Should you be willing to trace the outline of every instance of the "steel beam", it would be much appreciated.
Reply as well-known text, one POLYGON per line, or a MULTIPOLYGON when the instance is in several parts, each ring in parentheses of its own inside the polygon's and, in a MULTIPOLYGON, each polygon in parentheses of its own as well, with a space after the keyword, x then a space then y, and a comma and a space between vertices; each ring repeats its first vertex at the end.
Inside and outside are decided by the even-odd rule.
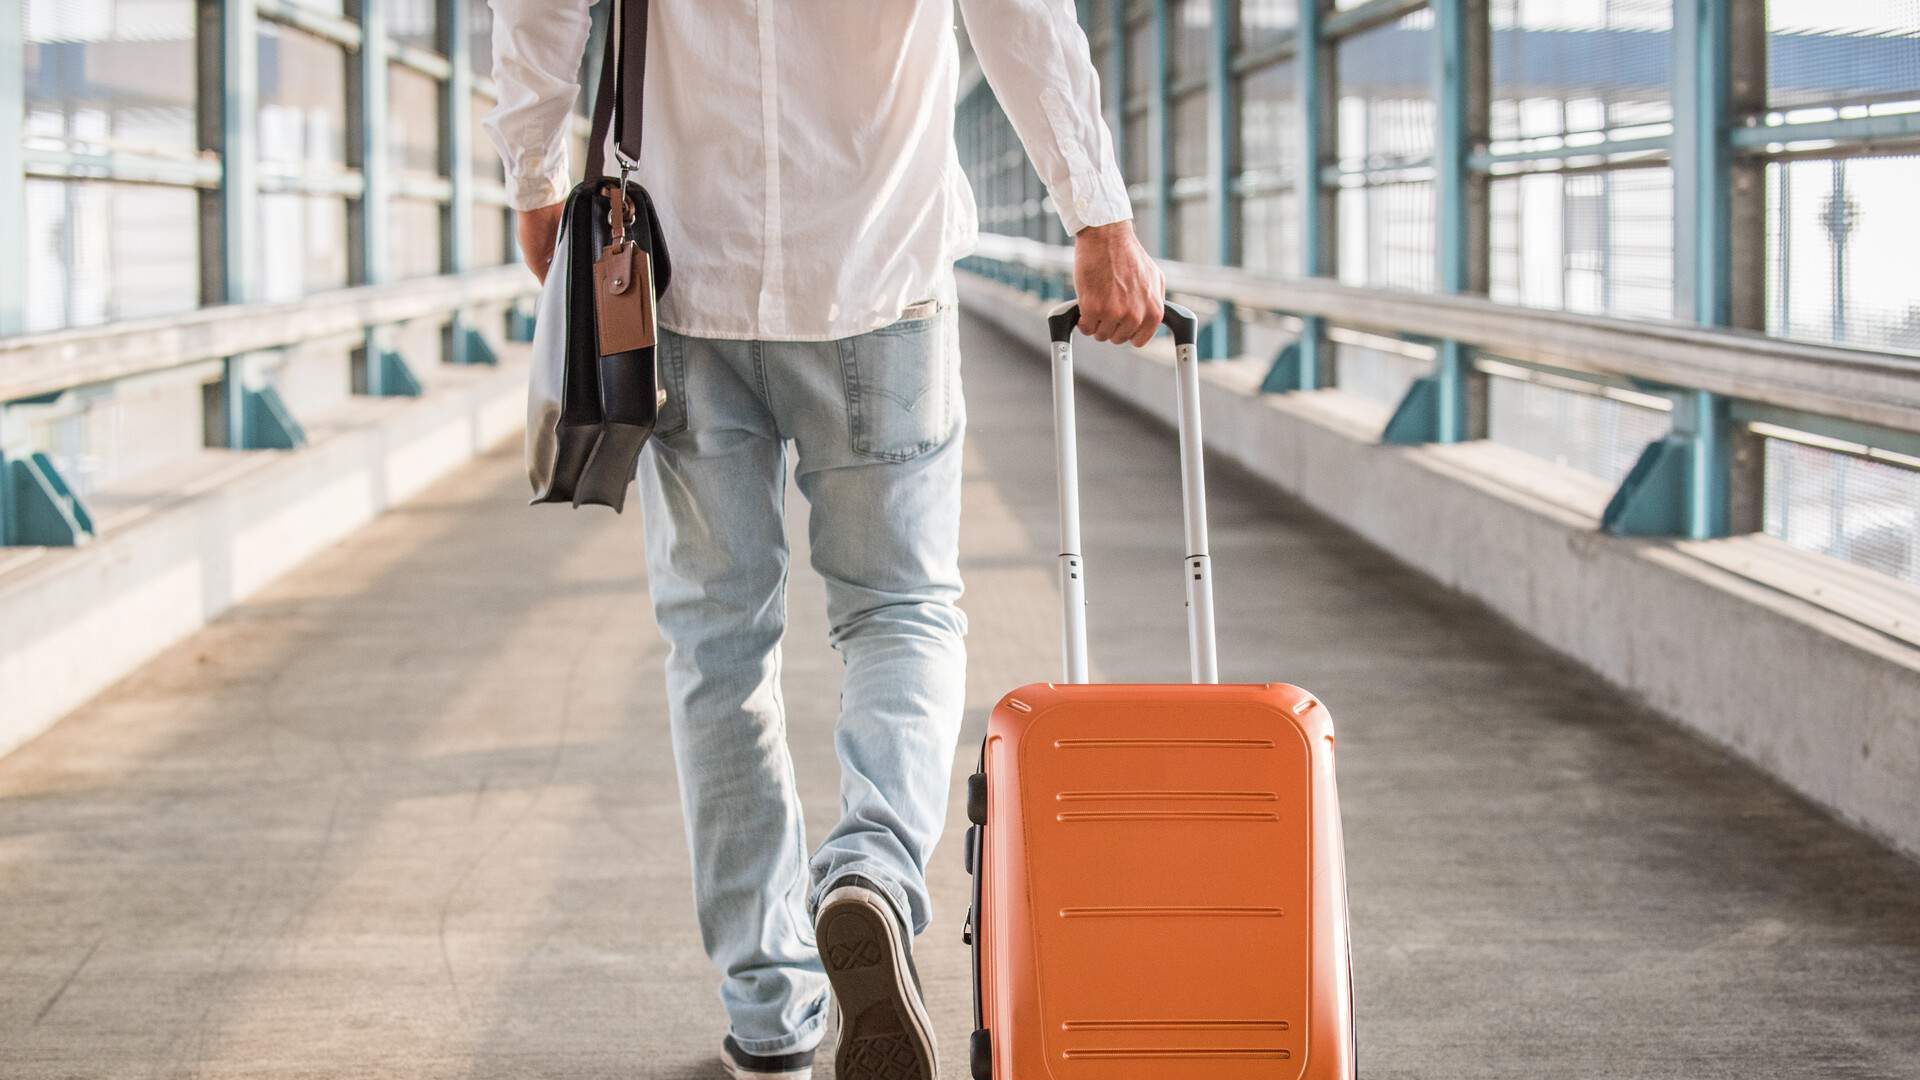
POLYGON ((1148 127, 1152 150, 1150 164, 1156 226, 1154 255, 1171 258, 1174 221, 1172 199, 1175 165, 1169 77, 1171 22, 1171 0, 1152 0, 1151 8, 1153 52, 1148 107, 1148 127))
POLYGON ((253 0, 198 0, 196 54, 199 143, 218 157, 222 171, 218 185, 201 195, 201 299, 204 304, 243 303, 256 299, 250 259, 258 245, 257 102, 259 81, 256 7, 253 0))
POLYGON ((361 171, 363 194, 350 208, 349 234, 350 274, 354 284, 379 284, 388 280, 387 227, 392 190, 387 138, 389 40, 384 17, 384 0, 346 0, 347 12, 359 22, 363 38, 362 48, 348 56, 347 115, 349 165, 361 171))
MULTIPOLYGON (((1242 109, 1232 64, 1240 14, 1240 0, 1212 0, 1207 76, 1209 100, 1209 134, 1208 187, 1211 200, 1217 259, 1222 265, 1241 266, 1243 251, 1240 205, 1233 189, 1233 179, 1240 173, 1242 109)), ((1203 360, 1237 356, 1241 347, 1239 318, 1231 304, 1222 304, 1216 315, 1201 329, 1198 353, 1203 360)))
POLYGON ((25 86, 24 0, 0 0, 0 55, 10 58, 10 63, 0 66, 0 221, 16 222, 16 226, 0 230, 0 337, 23 332, 26 327, 26 281, 27 247, 24 146, 25 86))
MULTIPOLYGON (((1332 276, 1336 270, 1337 236, 1337 200, 1319 177, 1335 153, 1337 90, 1337 52, 1325 32, 1325 22, 1333 12, 1333 0, 1299 0, 1295 37, 1296 95, 1299 111, 1299 156, 1293 181, 1300 206, 1300 273, 1302 277, 1332 276)), ((1269 390, 1312 390, 1331 384, 1332 353, 1323 318, 1310 313, 1303 316, 1299 340, 1282 350, 1262 385, 1269 390)))

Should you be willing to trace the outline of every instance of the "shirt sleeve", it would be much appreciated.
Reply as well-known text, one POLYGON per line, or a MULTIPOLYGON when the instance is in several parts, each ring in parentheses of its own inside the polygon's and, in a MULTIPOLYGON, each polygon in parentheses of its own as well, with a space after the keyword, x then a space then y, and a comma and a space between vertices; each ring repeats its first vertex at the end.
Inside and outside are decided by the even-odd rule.
POLYGON ((562 201, 571 188, 567 146, 571 109, 580 90, 578 76, 590 26, 589 8, 593 0, 488 0, 493 13, 492 52, 494 81, 498 91, 497 106, 486 115, 482 123, 502 158, 509 204, 516 210, 530 210, 562 201))
POLYGON ((1125 182, 1116 161, 1112 137, 1100 109, 1099 80, 1072 0, 959 0, 973 48, 988 81, 1012 123, 1070 235, 1088 227, 1132 218, 1125 182))

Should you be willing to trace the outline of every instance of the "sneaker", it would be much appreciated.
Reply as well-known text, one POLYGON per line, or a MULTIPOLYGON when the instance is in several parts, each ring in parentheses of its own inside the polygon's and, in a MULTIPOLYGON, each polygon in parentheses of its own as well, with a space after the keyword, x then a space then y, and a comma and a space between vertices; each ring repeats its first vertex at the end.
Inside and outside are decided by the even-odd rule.
POLYGON ((839 1036, 835 1059, 837 1080, 937 1080, 935 1041, 911 954, 911 933, 885 894, 870 880, 853 874, 840 880, 826 894, 816 914, 817 943, 822 962, 833 989, 839 1036))
POLYGON ((728 1075, 737 1080, 810 1080, 814 1051, 808 1050, 768 1056, 750 1054, 742 1049, 730 1034, 722 1042, 721 1062, 728 1075))

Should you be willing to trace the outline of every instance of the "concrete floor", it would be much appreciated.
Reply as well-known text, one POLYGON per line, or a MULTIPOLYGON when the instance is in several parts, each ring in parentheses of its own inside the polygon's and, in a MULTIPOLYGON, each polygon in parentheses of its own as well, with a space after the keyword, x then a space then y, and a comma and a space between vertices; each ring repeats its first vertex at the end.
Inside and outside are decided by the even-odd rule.
MULTIPOLYGON (((505 448, 338 545, 0 762, 0 1077, 709 1077, 723 1020, 695 930, 658 677, 663 648, 650 622, 635 516, 527 508, 517 446, 505 448)), ((1213 518, 1225 676, 1302 682, 1329 702, 1340 729, 1364 1077, 1920 1078, 1920 868, 1851 833, 1730 758, 1678 732, 1493 619, 1243 476, 1215 468, 1213 518)), ((1044 366, 968 324, 970 743, 1000 691, 1055 672, 1052 491, 1044 366)), ((1172 438, 1088 394, 1081 404, 1094 666, 1111 677, 1178 679, 1185 673, 1172 438)), ((830 737, 837 677, 816 580, 796 572, 786 673, 793 745, 816 836, 835 803, 830 737)), ((950 1077, 963 1077, 968 1014, 957 808, 933 878, 944 908, 919 951, 950 1077)))

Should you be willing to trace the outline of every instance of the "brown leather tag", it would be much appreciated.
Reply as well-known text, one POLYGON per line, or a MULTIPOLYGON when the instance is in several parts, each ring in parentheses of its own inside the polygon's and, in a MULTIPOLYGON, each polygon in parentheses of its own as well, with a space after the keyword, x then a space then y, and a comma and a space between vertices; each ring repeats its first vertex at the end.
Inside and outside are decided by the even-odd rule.
POLYGON ((600 355, 607 356, 653 346, 657 341, 650 255, 630 242, 609 244, 594 264, 595 303, 600 355))

